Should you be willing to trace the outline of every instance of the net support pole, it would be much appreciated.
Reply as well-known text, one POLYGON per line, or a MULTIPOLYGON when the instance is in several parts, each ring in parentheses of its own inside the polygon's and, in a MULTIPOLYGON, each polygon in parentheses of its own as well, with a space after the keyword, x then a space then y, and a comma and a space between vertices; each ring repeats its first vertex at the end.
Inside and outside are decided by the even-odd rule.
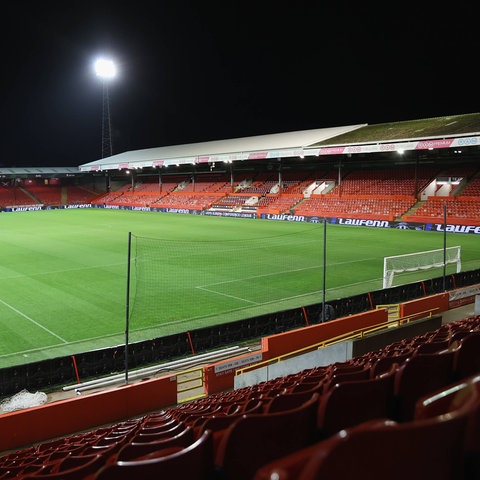
POLYGON ((129 309, 130 287, 130 275, 131 253, 131 231, 128 234, 128 244, 127 267, 127 273, 126 296, 126 304, 125 327, 125 384, 128 384, 128 357, 129 335, 129 309))
POLYGON ((326 319, 326 232, 327 220, 325 216, 324 218, 323 241, 323 279, 322 302, 322 323, 324 323, 326 319))
POLYGON ((446 233, 447 227, 447 211, 446 202, 444 202, 443 209, 443 261, 443 289, 444 293, 446 290, 446 275, 447 255, 446 251, 447 239, 446 233))

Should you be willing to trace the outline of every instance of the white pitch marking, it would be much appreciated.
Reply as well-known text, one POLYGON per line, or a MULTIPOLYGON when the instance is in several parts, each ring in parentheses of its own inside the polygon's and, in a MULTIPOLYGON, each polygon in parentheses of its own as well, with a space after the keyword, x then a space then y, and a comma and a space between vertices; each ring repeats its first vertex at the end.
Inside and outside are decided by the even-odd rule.
POLYGON ((66 344, 69 343, 69 342, 47 328, 40 324, 36 321, 12 306, 0 299, 0 303, 1 303, 12 310, 19 315, 24 317, 26 319, 33 323, 40 328, 44 330, 66 344))

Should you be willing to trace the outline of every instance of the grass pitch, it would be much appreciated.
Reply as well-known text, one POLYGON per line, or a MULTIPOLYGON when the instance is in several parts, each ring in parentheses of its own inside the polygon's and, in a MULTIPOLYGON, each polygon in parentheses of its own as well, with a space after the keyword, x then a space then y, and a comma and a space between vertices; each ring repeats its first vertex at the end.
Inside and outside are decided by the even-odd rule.
MULTIPOLYGON (((128 234, 133 233, 131 292, 129 300, 130 341, 144 339, 323 301, 323 225, 258 220, 96 209, 73 209, 0 214, 0 368, 124 343, 127 298, 128 234), (143 239, 152 239, 151 244, 139 246, 143 239), (145 276, 141 263, 150 267, 145 276)), ((383 256, 443 248, 443 235, 433 232, 327 225, 325 288, 327 301, 382 288, 383 256)), ((447 246, 462 245, 462 270, 472 270, 480 267, 477 235, 448 234, 447 246)), ((441 276, 442 268, 399 277, 394 284, 441 276)))

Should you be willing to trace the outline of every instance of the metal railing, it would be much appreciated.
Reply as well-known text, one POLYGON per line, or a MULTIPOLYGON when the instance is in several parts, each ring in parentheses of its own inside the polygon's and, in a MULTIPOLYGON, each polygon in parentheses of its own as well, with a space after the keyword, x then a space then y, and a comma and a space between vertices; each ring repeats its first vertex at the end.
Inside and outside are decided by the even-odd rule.
POLYGON ((270 365, 316 350, 339 343, 364 337, 364 336, 394 327, 399 327, 418 319, 423 318, 431 318, 435 311, 440 310, 436 306, 435 308, 413 314, 412 315, 381 323, 371 327, 367 327, 351 331, 347 333, 339 335, 285 354, 260 362, 240 368, 235 371, 235 375, 240 375, 259 368, 270 365))

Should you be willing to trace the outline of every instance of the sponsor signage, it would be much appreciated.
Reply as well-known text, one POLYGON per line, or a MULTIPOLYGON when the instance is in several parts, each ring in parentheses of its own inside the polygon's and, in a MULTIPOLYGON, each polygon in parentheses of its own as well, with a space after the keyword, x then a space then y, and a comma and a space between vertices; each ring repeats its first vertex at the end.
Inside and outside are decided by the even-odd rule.
POLYGON ((449 292, 449 309, 454 308, 472 303, 474 302, 476 296, 480 294, 480 285, 472 285, 474 286, 465 287, 460 289, 454 290, 449 292))
POLYGON ((214 370, 215 374, 220 374, 236 370, 236 369, 250 365, 262 361, 262 354, 260 353, 249 356, 241 358, 235 359, 222 363, 215 365, 214 370))
MULTIPOLYGON (((375 228, 393 228, 407 230, 420 230, 453 233, 476 234, 480 234, 480 225, 466 225, 448 224, 445 226, 439 223, 430 223, 424 224, 420 223, 356 218, 334 217, 328 217, 326 223, 349 226, 361 226, 375 228)), ((153 208, 145 206, 133 206, 77 204, 72 204, 59 207, 55 207, 42 205, 10 206, 5 208, 4 212, 13 212, 43 210, 59 208, 66 209, 93 208, 101 208, 117 210, 151 211, 169 213, 242 218, 250 218, 254 219, 258 218, 255 212, 211 211, 194 210, 178 208, 153 208)), ((317 216, 309 216, 290 214, 277 214, 263 213, 259 218, 267 220, 272 220, 294 222, 323 223, 326 218, 317 216)))
POLYGON ((425 230, 442 232, 446 231, 452 233, 469 233, 480 234, 480 226, 468 225, 464 225, 448 224, 445 226, 442 224, 425 224, 425 230))

